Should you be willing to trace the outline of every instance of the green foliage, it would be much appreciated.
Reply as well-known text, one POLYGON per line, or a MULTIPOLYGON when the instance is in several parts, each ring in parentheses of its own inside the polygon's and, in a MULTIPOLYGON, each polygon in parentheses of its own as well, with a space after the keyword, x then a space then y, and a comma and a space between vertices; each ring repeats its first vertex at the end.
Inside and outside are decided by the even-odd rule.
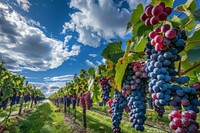
POLYGON ((151 5, 155 6, 156 5, 160 3, 160 2, 164 2, 167 8, 168 7, 173 7, 174 0, 152 0, 151 5))
POLYGON ((196 0, 187 0, 187 2, 181 5, 179 5, 173 9, 183 12, 185 12, 187 15, 189 11, 195 11, 196 9, 197 5, 195 1, 196 0))
POLYGON ((146 38, 143 36, 139 37, 141 38, 135 38, 135 42, 134 40, 133 44, 132 48, 133 46, 133 51, 136 52, 143 52, 145 48, 147 42, 148 42, 147 38, 146 38))
POLYGON ((187 53, 187 56, 191 64, 195 63, 196 62, 200 62, 200 45, 196 47, 195 46, 192 50, 191 48, 187 53))
POLYGON ((112 43, 111 43, 107 45, 107 46, 103 51, 101 55, 107 60, 114 61, 112 62, 117 62, 118 59, 122 57, 123 53, 123 50, 121 49, 122 45, 122 42, 117 41, 112 43))
POLYGON ((200 21, 200 9, 197 10, 193 12, 192 13, 192 14, 195 18, 196 21, 200 21))

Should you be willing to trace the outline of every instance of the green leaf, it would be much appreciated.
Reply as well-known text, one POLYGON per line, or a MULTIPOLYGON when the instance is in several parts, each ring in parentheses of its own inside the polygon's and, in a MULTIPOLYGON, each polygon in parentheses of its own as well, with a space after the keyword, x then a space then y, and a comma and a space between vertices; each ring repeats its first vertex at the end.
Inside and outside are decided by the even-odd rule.
POLYGON ((200 25, 197 25, 195 28, 195 32, 191 35, 193 36, 191 36, 186 40, 187 44, 185 48, 186 52, 187 51, 195 47, 195 46, 199 46, 200 44, 200 27, 199 29, 200 25))
POLYGON ((184 12, 188 15, 190 15, 191 10, 192 11, 195 11, 197 6, 196 2, 194 1, 196 0, 187 0, 187 2, 181 5, 179 5, 173 9, 183 12, 184 12))
POLYGON ((192 13, 192 14, 194 17, 196 21, 200 21, 200 9, 197 10, 193 12, 192 13))
POLYGON ((136 42, 136 44, 134 48, 134 52, 143 52, 145 48, 146 44, 148 41, 148 40, 146 37, 145 39, 143 35, 142 38, 141 36, 139 40, 134 42, 135 44, 136 42))
POLYGON ((194 11, 196 10, 197 6, 196 2, 194 1, 196 0, 188 0, 184 5, 186 6, 187 10, 194 11))
POLYGON ((137 22, 133 28, 132 33, 133 31, 133 38, 139 37, 142 36, 146 36, 153 30, 153 26, 147 26, 143 23, 145 22, 143 22, 140 20, 139 22, 138 20, 138 24, 137 22))
MULTIPOLYGON (((197 75, 198 74, 200 73, 200 67, 196 67, 196 68, 191 70, 191 71, 186 74, 188 76, 191 78, 195 78, 197 75)), ((183 61, 182 64, 182 70, 184 71, 188 69, 192 66, 189 61, 189 59, 187 59, 183 61)), ((194 63, 194 65, 196 64, 198 63, 194 63)))
POLYGON ((110 59, 113 63, 117 63, 118 59, 122 58, 125 52, 123 51, 124 52, 120 52, 112 55, 110 59))
POLYGON ((195 62, 200 62, 200 46, 196 47, 193 47, 195 48, 191 49, 187 52, 187 56, 191 64, 193 64, 195 62))
POLYGON ((94 68, 90 67, 92 68, 89 68, 88 72, 89 76, 94 76, 95 75, 95 71, 94 68))
POLYGON ((181 20, 178 16, 174 15, 171 20, 173 27, 181 27, 179 26, 183 24, 182 23, 181 20))
POLYGON ((194 18, 191 14, 188 18, 188 16, 182 19, 181 20, 182 26, 181 24, 181 29, 185 27, 186 29, 190 31, 195 27, 196 23, 194 20, 194 18))
POLYGON ((174 0, 152 0, 151 5, 155 6, 161 2, 164 2, 167 8, 168 7, 173 7, 174 0))
POLYGON ((101 55, 106 59, 108 60, 112 60, 112 56, 114 56, 112 55, 117 56, 114 54, 119 53, 123 52, 122 48, 121 50, 122 44, 122 42, 118 41, 115 42, 111 43, 107 45, 107 46, 103 51, 101 55))
POLYGON ((137 24, 139 20, 140 22, 140 17, 141 15, 144 11, 143 5, 141 3, 137 5, 136 9, 133 10, 131 19, 132 27, 135 28, 136 22, 137 24))

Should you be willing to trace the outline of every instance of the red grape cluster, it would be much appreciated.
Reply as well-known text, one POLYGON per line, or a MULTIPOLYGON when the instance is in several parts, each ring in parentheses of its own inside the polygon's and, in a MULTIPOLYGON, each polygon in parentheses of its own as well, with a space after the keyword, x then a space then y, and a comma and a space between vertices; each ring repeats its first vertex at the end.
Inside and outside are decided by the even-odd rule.
POLYGON ((199 124, 195 121, 197 116, 195 112, 191 110, 187 111, 185 111, 181 113, 179 111, 175 110, 171 112, 168 116, 168 117, 171 121, 169 125, 172 130, 175 130, 175 133, 194 133, 198 130, 199 126, 199 124))
POLYGON ((86 94, 82 94, 80 98, 80 102, 82 107, 85 108, 83 107, 87 107, 87 108, 89 111, 91 107, 91 103, 90 99, 91 101, 90 94, 91 93, 84 93, 86 94), (83 105, 86 104, 86 106, 83 105))
POLYGON ((171 43, 171 41, 174 37, 175 38, 179 31, 177 31, 179 30, 175 28, 171 28, 169 24, 167 24, 163 25, 160 29, 160 27, 158 27, 153 31, 149 33, 149 37, 152 39, 151 42, 152 45, 155 46, 155 50, 158 51, 162 51, 166 49, 168 45, 172 44, 171 43))
POLYGON ((159 3, 159 4, 155 6, 149 5, 145 8, 145 12, 140 16, 140 19, 145 22, 145 25, 148 26, 154 25, 159 23, 159 21, 163 21, 167 19, 167 17, 171 14, 172 10, 172 8, 170 7, 165 7, 165 3, 163 2, 159 3))

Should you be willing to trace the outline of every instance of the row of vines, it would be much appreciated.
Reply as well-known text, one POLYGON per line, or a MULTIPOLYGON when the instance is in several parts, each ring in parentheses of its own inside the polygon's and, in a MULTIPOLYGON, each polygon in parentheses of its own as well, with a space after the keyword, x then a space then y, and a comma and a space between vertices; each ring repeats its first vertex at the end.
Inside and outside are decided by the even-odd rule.
MULTIPOLYGON (((19 106, 18 111, 18 115, 22 115, 23 111, 23 109, 33 108, 33 105, 37 105, 38 101, 43 100, 45 97, 43 93, 38 89, 34 86, 34 87, 30 84, 27 81, 25 84, 25 77, 22 76, 17 74, 14 74, 10 72, 4 67, 4 63, 2 62, 0 62, 0 111, 7 110, 9 110, 9 113, 5 116, 4 116, 2 121, 0 123, 0 132, 4 130, 8 125, 8 120, 12 112, 12 108, 15 106, 19 106)), ((1 116, 0 116, 1 119, 3 117, 1 116)))
POLYGON ((102 55, 106 60, 106 64, 87 70, 80 70, 80 76, 75 75, 73 81, 66 83, 66 86, 62 88, 50 97, 56 104, 63 103, 66 109, 72 103, 74 109, 81 103, 83 110, 83 126, 86 131, 86 106, 89 110, 92 102, 98 102, 102 105, 108 104, 110 107, 109 113, 112 114, 112 118, 113 132, 117 133, 121 132, 120 123, 122 119, 122 114, 124 110, 129 114, 132 127, 139 131, 144 131, 144 124, 147 119, 145 115, 147 106, 147 102, 158 115, 161 119, 165 111, 165 106, 170 106, 172 109, 168 117, 171 122, 169 124, 171 131, 178 133, 193 133, 198 132, 199 124, 196 120, 199 110, 200 102, 198 98, 200 93, 200 39, 199 41, 200 31, 199 19, 200 17, 200 9, 196 9, 198 4, 193 0, 188 0, 184 4, 173 7, 174 1, 172 0, 152 0, 151 4, 146 7, 140 4, 133 10, 131 19, 127 26, 127 32, 132 31, 132 38, 129 38, 126 42, 126 50, 122 50, 122 43, 118 41, 108 44, 106 48, 103 50, 102 55))

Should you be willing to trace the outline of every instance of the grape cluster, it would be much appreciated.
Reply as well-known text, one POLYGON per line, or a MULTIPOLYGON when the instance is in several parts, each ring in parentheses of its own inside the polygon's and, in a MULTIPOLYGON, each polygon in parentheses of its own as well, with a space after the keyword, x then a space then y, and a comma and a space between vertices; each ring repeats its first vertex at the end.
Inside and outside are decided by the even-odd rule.
POLYGON ((7 98, 3 100, 1 104, 2 108, 5 109, 6 109, 8 102, 9 99, 7 98))
POLYGON ((87 107, 88 110, 90 110, 91 106, 91 100, 90 93, 83 93, 80 98, 80 102, 83 108, 86 107, 87 107), (85 103, 86 106, 84 106, 85 103))
POLYGON ((124 107, 127 105, 127 101, 125 97, 122 94, 122 93, 115 90, 115 96, 112 103, 110 112, 112 112, 112 118, 113 132, 116 133, 120 133, 121 128, 119 127, 120 123, 120 122, 122 119, 122 115, 124 107))
POLYGON ((144 131, 144 127, 143 125, 146 119, 145 115, 146 111, 146 102, 145 98, 146 96, 147 78, 148 76, 144 68, 144 64, 138 61, 136 62, 130 63, 127 67, 123 80, 122 95, 127 97, 128 103, 128 107, 125 106, 126 112, 129 112, 130 117, 130 121, 135 129, 140 131, 144 131))
POLYGON ((174 95, 172 100, 170 101, 170 105, 175 107, 174 108, 174 109, 179 110, 183 109, 181 108, 181 104, 182 105, 186 111, 191 110, 192 110, 197 113, 199 113, 198 105, 199 107, 200 105, 200 101, 199 101, 196 93, 196 89, 188 87, 186 87, 182 88, 182 87, 178 85, 174 85, 172 86, 174 94, 172 95, 174 95))
POLYGON ((200 82, 196 82, 192 84, 191 87, 196 89, 197 90, 197 94, 199 94, 200 96, 200 82))
POLYGON ((198 131, 199 125, 196 121, 196 118, 197 116, 195 112, 191 110, 185 111, 181 113, 179 111, 175 110, 171 112, 168 116, 169 119, 171 120, 170 125, 169 125, 172 130, 175 130, 176 133, 196 133, 197 129, 198 131))
POLYGON ((185 45, 185 41, 187 38, 185 30, 180 31, 176 28, 170 28, 172 27, 168 24, 166 24, 161 27, 162 28, 158 27, 154 29, 155 30, 149 33, 149 37, 151 40, 151 44, 156 47, 155 48, 156 51, 163 51, 167 49, 171 49, 173 47, 177 49, 179 51, 175 51, 173 52, 179 53, 184 49, 185 45))
POLYGON ((66 107, 69 107, 71 103, 71 101, 69 97, 70 96, 66 96, 66 100, 65 98, 66 102, 66 107))
POLYGON ((109 94, 111 91, 111 87, 109 83, 109 79, 108 79, 105 77, 104 77, 100 80, 100 84, 102 89, 102 92, 101 97, 105 106, 106 103, 109 99, 109 94))
POLYGON ((161 118, 163 118, 163 117, 165 110, 164 106, 156 106, 154 102, 153 107, 154 105, 154 110, 156 111, 158 116, 161 118))
POLYGON ((165 7, 165 3, 163 2, 159 3, 159 4, 155 6, 149 5, 145 8, 145 12, 140 16, 140 19, 145 22, 145 25, 148 26, 154 25, 159 23, 159 21, 163 21, 167 19, 167 17, 171 14, 172 10, 172 8, 170 7, 165 7))

